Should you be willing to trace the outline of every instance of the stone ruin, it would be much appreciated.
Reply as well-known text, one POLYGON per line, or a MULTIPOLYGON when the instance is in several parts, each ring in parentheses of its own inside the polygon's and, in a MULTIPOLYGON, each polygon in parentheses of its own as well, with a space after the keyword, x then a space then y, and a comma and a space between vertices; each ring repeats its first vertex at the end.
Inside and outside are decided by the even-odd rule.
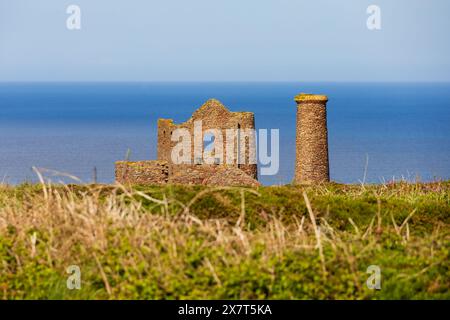
POLYGON ((257 175, 257 164, 252 164, 250 160, 251 156, 256 154, 256 148, 255 139, 250 136, 244 137, 233 136, 234 142, 227 141, 226 129, 238 129, 240 133, 247 129, 255 130, 255 123, 254 114, 250 112, 230 112, 219 100, 211 99, 194 112, 191 118, 182 124, 175 124, 172 119, 158 119, 158 128, 157 160, 151 161, 122 161, 116 162, 115 176, 117 182, 131 184, 190 184, 236 186, 240 185, 251 186, 258 186, 257 175), (175 129, 185 129, 191 134, 191 147, 190 160, 188 164, 175 164, 172 160, 172 150, 179 141, 172 141, 172 135, 175 129), (217 129, 221 131, 213 136, 215 140, 223 141, 223 145, 230 145, 234 148, 223 148, 223 159, 218 159, 213 163, 205 163, 203 156, 204 142, 203 137, 209 132, 217 129), (238 150, 239 139, 243 139, 244 150, 238 150), (195 124, 201 122, 201 132, 195 132, 196 128, 195 124), (234 160, 225 162, 224 159, 231 157, 234 160), (241 155, 245 161, 237 161, 241 155), (221 139, 217 139, 217 134, 221 134, 221 139))
POLYGON ((296 96, 295 100, 297 104, 296 135, 296 155, 294 184, 315 184, 325 182, 330 182, 329 171, 328 138, 326 104, 328 100, 327 96, 323 95, 315 95, 302 93, 296 96))
MULTIPOLYGON (((211 99, 194 112, 191 118, 182 124, 175 124, 172 119, 158 119, 158 128, 157 160, 130 162, 132 161, 116 161, 115 176, 117 182, 124 184, 142 184, 146 185, 183 184, 230 186, 259 186, 256 161, 252 162, 249 158, 256 157, 256 139, 250 135, 236 136, 229 136, 225 133, 227 129, 236 129, 242 133, 246 129, 255 130, 255 121, 254 114, 250 112, 230 112, 219 100, 211 99), (172 141, 172 135, 175 129, 181 129, 190 133, 192 143, 187 147, 191 149, 189 163, 176 164, 171 160, 172 150, 179 141, 172 141), (206 163, 202 157, 205 146, 203 139, 208 132, 214 132, 215 128, 220 130, 214 133, 215 140, 219 134, 224 145, 222 158, 215 158, 214 163, 206 163), (200 128, 196 125, 200 120, 202 124, 200 128), (231 138, 232 142, 226 140, 231 138), (237 161, 241 159, 246 161, 237 161)), ((297 104, 296 129, 296 156, 294 184, 317 184, 329 181, 329 167, 326 104, 328 100, 327 96, 301 93, 294 98, 297 104)))

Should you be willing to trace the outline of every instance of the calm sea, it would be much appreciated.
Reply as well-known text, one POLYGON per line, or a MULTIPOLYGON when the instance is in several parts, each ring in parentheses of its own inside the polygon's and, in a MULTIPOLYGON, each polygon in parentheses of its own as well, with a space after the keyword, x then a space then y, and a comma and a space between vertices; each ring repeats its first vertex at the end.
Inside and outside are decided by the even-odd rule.
MULTIPOLYGON (((280 128, 280 169, 277 175, 260 177, 264 184, 288 183, 292 180, 295 154, 295 104, 292 98, 299 92, 323 93, 329 95, 328 110, 331 179, 339 182, 352 183, 363 181, 377 183, 394 179, 401 179, 429 181, 437 178, 450 179, 450 84, 332 83, 83 83, 7 84, 0 84, 0 182, 17 183, 37 180, 30 167, 35 166, 72 174, 87 182, 92 181, 95 167, 98 181, 107 183, 114 181, 114 161, 124 159, 129 148, 131 160, 156 159, 156 122, 159 117, 172 118, 176 121, 186 121, 191 113, 209 98, 219 98, 231 111, 251 111, 255 113, 257 128, 280 128)), ((55 176, 51 179, 56 182, 61 178, 55 176)))

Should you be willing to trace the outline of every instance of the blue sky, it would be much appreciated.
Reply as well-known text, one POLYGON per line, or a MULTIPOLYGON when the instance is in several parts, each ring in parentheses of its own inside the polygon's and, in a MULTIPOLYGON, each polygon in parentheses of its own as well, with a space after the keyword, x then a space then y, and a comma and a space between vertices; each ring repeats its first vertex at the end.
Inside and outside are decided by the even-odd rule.
POLYGON ((310 0, 127 0, 0 0, 0 81, 450 81, 450 0, 310 0), (66 27, 66 7, 76 3, 81 9, 81 30, 70 31, 66 27), (367 8, 371 3, 381 7, 381 30, 371 31, 366 28, 367 8))

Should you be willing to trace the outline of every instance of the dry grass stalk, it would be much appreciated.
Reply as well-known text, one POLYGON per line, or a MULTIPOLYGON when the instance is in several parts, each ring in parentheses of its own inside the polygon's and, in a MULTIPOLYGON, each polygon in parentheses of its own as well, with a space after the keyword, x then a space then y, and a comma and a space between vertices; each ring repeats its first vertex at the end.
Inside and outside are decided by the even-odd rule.
POLYGON ((303 195, 305 202, 310 218, 314 231, 317 243, 317 245, 322 266, 322 272, 324 277, 326 277, 327 273, 323 251, 321 240, 321 236, 320 231, 316 223, 316 221, 310 202, 308 197, 305 191, 304 190, 303 195))

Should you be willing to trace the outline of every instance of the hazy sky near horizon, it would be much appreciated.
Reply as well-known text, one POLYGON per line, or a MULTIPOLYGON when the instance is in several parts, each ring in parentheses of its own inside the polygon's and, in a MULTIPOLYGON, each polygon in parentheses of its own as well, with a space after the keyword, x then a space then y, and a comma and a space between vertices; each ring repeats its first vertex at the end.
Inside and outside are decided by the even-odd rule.
POLYGON ((450 1, 445 0, 257 0, 70 0, 0 0, 0 81, 450 81, 450 1), (66 26, 67 8, 71 3, 81 7, 81 30, 68 30, 66 26), (368 30, 366 8, 373 3, 381 8, 381 30, 368 30))

